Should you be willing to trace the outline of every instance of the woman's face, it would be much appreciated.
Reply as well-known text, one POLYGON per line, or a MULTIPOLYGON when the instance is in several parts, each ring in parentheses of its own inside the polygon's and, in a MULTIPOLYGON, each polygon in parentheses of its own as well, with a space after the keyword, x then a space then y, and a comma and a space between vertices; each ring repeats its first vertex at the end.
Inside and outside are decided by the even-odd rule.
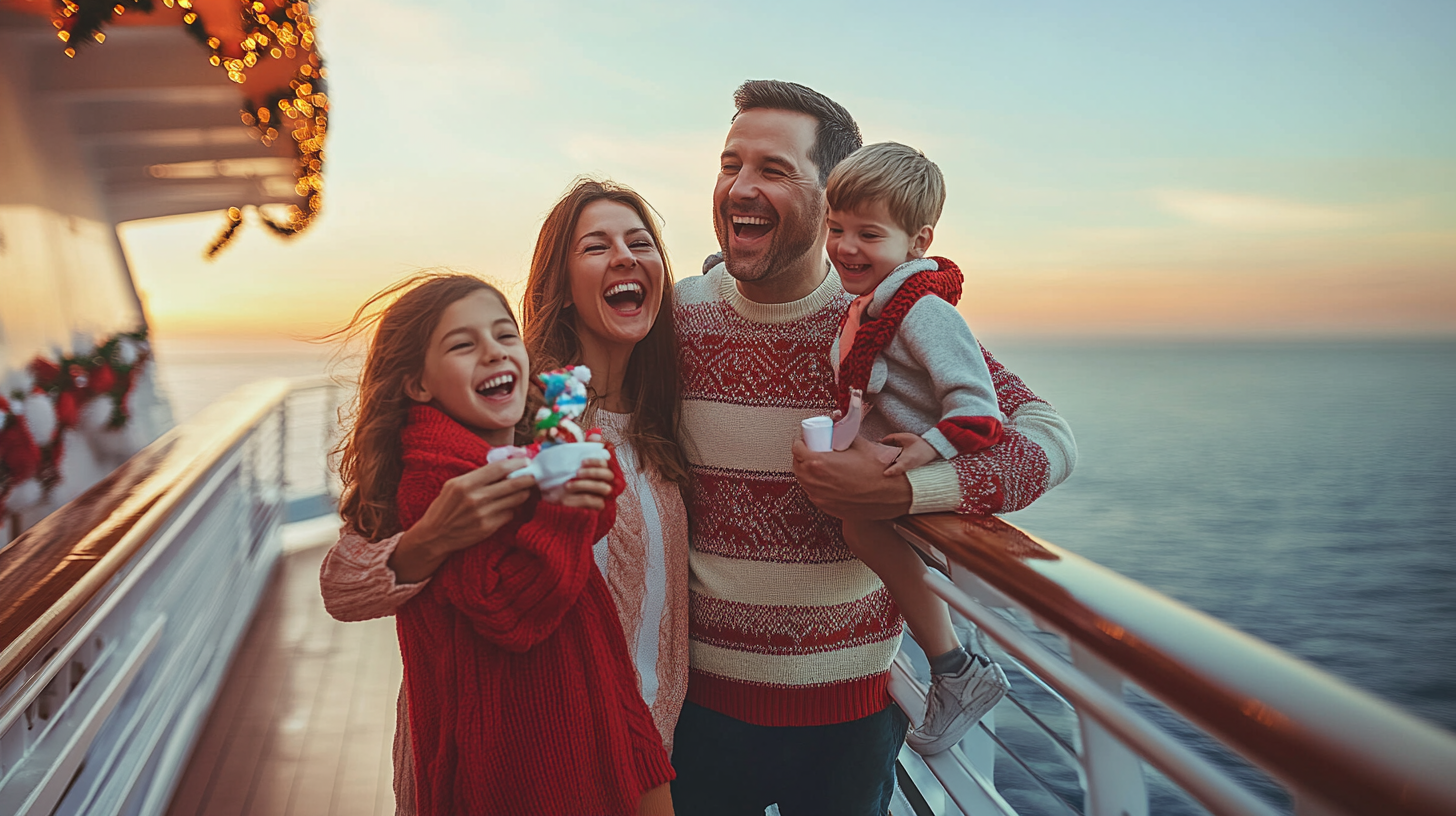
POLYGON ((579 215, 568 256, 567 269, 570 280, 570 302, 577 314, 577 331, 583 343, 634 346, 648 334, 659 312, 665 286, 663 256, 641 219, 631 207, 614 201, 600 200, 587 205, 579 215))

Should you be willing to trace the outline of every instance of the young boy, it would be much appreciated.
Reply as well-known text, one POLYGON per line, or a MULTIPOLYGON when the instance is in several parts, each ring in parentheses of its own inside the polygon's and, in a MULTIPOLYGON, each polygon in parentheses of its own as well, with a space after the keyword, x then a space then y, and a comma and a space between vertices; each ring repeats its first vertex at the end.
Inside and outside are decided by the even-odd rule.
MULTIPOLYGON (((946 196, 940 170, 919 151, 893 142, 864 146, 837 166, 827 180, 828 252, 846 290, 855 296, 830 355, 837 375, 840 411, 847 411, 850 388, 864 391, 865 410, 860 436, 901 448, 885 475, 895 475, 993 445, 1000 440, 1002 419, 990 373, 978 343, 954 306, 961 294, 962 276, 957 266, 942 258, 925 258, 946 196)), ((946 605, 923 584, 926 566, 887 522, 845 522, 844 537, 851 550, 882 579, 930 662, 932 679, 925 720, 909 732, 907 744, 924 755, 949 749, 1006 694, 1009 685, 1004 672, 985 655, 968 653, 955 636, 946 605)))

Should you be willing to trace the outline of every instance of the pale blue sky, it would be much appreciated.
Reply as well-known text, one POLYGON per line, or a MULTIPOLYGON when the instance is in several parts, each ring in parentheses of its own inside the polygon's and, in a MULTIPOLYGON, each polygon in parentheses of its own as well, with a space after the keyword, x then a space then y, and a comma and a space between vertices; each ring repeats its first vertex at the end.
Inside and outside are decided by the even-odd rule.
POLYGON ((125 244, 161 330, 316 328, 340 320, 365 296, 415 267, 450 264, 514 284, 522 277, 540 218, 577 173, 606 175, 639 188, 666 219, 665 239, 680 277, 714 247, 708 202, 735 86, 748 77, 801 81, 839 100, 856 116, 868 141, 895 139, 923 148, 945 171, 950 195, 933 250, 958 260, 969 275, 963 311, 981 333, 1456 333, 1456 22, 1456 4, 1445 2, 907 4, 744 2, 497 3, 337 0, 316 4, 332 102, 324 214, 308 234, 286 244, 251 226, 217 263, 199 260, 220 215, 129 226, 125 244))

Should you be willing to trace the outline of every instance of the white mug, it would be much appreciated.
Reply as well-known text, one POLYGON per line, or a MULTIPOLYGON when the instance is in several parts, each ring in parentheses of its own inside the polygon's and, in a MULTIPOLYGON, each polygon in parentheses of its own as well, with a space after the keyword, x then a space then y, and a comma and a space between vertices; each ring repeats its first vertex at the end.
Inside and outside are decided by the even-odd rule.
POLYGON ((593 459, 605 461, 609 458, 604 444, 599 442, 561 443, 544 448, 533 458, 528 466, 512 472, 511 476, 532 475, 536 477, 538 487, 545 493, 561 486, 576 476, 584 461, 593 459))

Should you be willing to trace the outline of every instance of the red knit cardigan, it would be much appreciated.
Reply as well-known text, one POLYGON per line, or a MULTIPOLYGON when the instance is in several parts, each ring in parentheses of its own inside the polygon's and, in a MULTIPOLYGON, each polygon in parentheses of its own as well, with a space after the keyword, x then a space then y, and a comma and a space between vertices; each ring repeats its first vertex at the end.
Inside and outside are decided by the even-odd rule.
MULTIPOLYGON (((644 701, 608 589, 593 560, 592 545, 610 529, 615 518, 614 500, 602 511, 566 507, 532 499, 518 511, 514 520, 483 542, 451 556, 437 571, 429 587, 399 609, 396 622, 405 668, 419 814, 634 814, 642 793, 673 779, 673 771, 644 701)), ((490 446, 436 408, 415 406, 402 437, 404 469, 397 495, 401 524, 407 528, 422 516, 447 480, 484 465, 490 446)), ((614 497, 623 489, 623 478, 613 457, 614 497)))

